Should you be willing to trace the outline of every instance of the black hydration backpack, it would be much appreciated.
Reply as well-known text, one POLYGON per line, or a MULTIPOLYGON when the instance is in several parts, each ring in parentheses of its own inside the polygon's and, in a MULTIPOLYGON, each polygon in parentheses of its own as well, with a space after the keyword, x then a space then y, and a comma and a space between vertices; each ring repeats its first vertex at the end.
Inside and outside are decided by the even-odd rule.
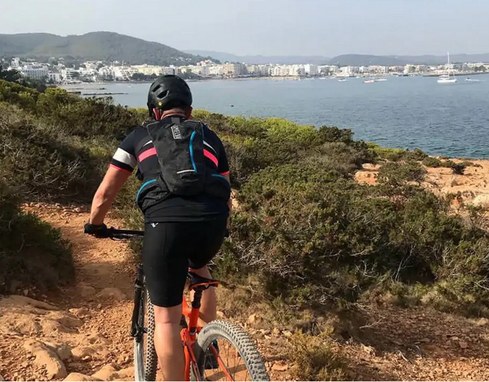
POLYGON ((146 128, 156 150, 160 169, 154 180, 147 180, 150 186, 140 190, 137 202, 143 211, 150 206, 173 195, 185 197, 190 197, 202 194, 206 194, 228 201, 230 194, 230 186, 227 180, 219 174, 217 168, 208 167, 204 153, 204 145, 205 125, 199 121, 187 120, 183 121, 177 117, 173 117, 170 124, 159 121, 149 123, 146 128))

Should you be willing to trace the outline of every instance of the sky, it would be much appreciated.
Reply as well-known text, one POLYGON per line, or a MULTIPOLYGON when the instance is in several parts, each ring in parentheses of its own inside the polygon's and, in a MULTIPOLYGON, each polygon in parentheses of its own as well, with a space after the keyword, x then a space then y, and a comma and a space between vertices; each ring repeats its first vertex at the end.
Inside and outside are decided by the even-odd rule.
POLYGON ((342 54, 413 55, 429 54, 444 55, 448 50, 452 53, 489 53, 489 47, 489 0, 390 0, 136 0, 0 0, 0 34, 43 32, 61 35, 80 34, 96 31, 111 31, 165 44, 181 50, 194 49, 225 52, 240 55, 318 55, 330 57, 342 54))

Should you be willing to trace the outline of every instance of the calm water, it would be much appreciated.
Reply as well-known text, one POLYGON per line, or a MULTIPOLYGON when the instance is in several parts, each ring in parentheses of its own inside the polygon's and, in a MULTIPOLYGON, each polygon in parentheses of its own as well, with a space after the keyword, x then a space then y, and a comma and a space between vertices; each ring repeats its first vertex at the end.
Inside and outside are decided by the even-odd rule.
MULTIPOLYGON (((351 78, 346 82, 328 79, 292 81, 260 80, 216 80, 190 83, 194 96, 194 107, 229 115, 236 115, 285 118, 302 124, 335 126, 353 129, 356 138, 374 142, 384 147, 420 148, 431 154, 478 158, 489 158, 489 75, 472 76, 480 82, 466 82, 464 77, 458 77, 458 84, 438 84, 435 78, 411 77, 388 77, 388 81, 364 84, 362 79, 351 78)), ((89 86, 95 88, 105 87, 101 92, 117 92, 129 94, 113 96, 115 102, 134 107, 145 107, 148 84, 133 84, 122 83, 89 86)))

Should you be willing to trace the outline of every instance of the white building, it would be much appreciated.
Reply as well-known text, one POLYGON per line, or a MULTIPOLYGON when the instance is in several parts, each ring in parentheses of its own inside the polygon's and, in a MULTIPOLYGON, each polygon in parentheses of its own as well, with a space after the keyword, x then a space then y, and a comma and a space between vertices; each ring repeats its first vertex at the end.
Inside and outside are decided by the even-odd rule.
POLYGON ((60 83, 62 80, 61 74, 56 72, 49 72, 48 75, 48 80, 53 82, 56 83, 60 83))
POLYGON ((20 58, 16 57, 12 59, 11 63, 11 67, 14 69, 20 68, 20 58))
POLYGON ((351 66, 342 66, 344 67, 340 68, 340 71, 338 75, 342 77, 348 77, 353 76, 353 67, 351 66))
POLYGON ((65 80, 69 81, 75 79, 78 73, 75 69, 71 68, 66 68, 61 70, 61 76, 63 80, 65 80))
POLYGON ((48 77, 49 71, 47 66, 41 66, 27 65, 20 69, 20 71, 21 75, 27 77, 37 79, 42 79, 48 77))
POLYGON ((212 76, 220 77, 221 76, 224 74, 224 66, 222 65, 214 65, 209 67, 209 75, 212 76))
POLYGON ((304 67, 305 74, 309 76, 315 76, 319 74, 319 70, 317 65, 310 64, 306 64, 304 67))

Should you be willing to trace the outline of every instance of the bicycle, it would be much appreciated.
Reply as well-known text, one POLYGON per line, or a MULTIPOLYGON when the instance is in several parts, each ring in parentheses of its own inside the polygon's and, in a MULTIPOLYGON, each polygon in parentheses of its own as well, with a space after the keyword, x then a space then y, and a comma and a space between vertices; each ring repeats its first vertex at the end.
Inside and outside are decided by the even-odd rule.
MULTIPOLYGON (((188 290, 193 292, 193 298, 189 305, 185 295, 183 296, 181 329, 181 337, 184 349, 185 361, 185 375, 183 380, 218 380, 222 377, 229 381, 242 380, 252 380, 269 381, 269 376, 262 358, 257 348, 247 333, 238 325, 222 320, 215 320, 202 327, 197 326, 202 295, 205 290, 219 285, 219 281, 214 279, 208 279, 190 272, 188 276, 189 282, 188 290), (232 366, 227 364, 230 360, 234 361, 232 366)), ((142 264, 138 264, 135 286, 134 305, 131 327, 131 335, 134 339, 134 368, 136 381, 156 381, 158 361, 154 345, 154 311, 146 288, 142 264)), ((111 228, 109 238, 130 239, 144 236, 144 231, 122 230, 111 228)))

